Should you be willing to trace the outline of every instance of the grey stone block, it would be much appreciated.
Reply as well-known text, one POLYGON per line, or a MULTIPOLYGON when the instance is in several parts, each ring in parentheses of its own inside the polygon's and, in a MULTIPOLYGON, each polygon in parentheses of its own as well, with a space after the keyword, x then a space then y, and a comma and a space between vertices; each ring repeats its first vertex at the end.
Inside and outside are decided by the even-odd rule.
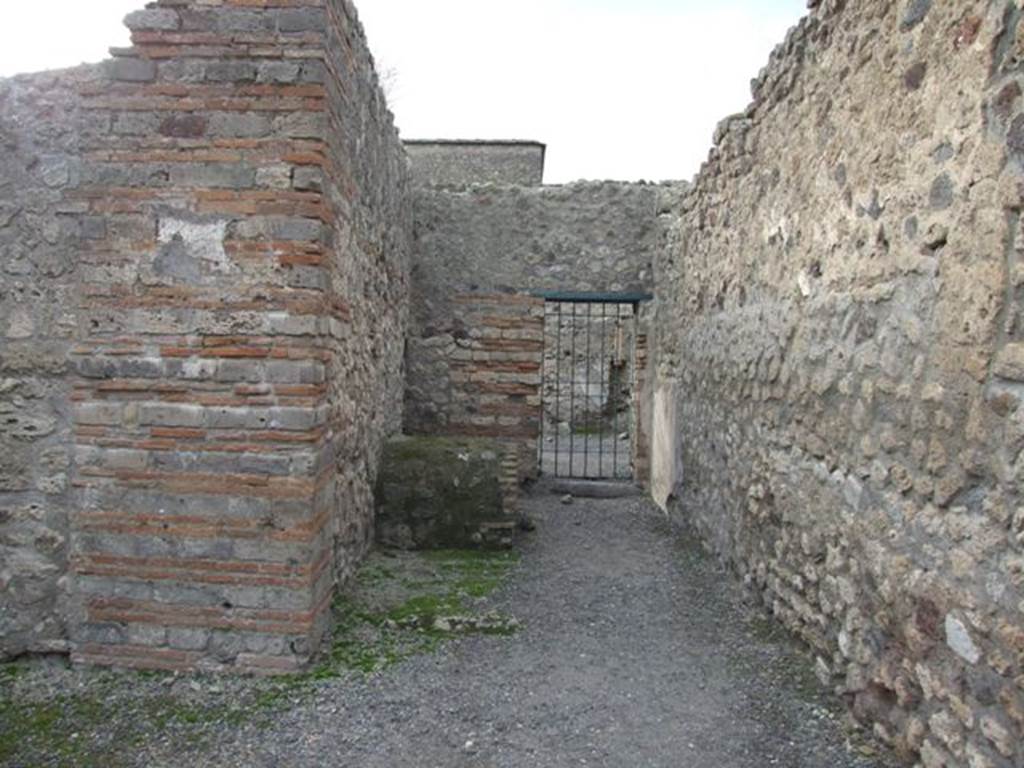
POLYGON ((290 217, 269 220, 269 232, 274 239, 287 240, 319 241, 323 236, 323 223, 316 219, 311 219, 290 217))
POLYGON ((99 216, 85 216, 80 219, 81 227, 81 236, 85 239, 102 239, 106 237, 107 233, 107 227, 106 220, 99 216))
POLYGON ((264 429, 268 427, 270 420, 268 409, 262 408, 227 407, 208 409, 205 414, 205 425, 210 428, 219 429, 264 429))
POLYGON ((243 112, 225 112, 210 114, 208 131, 209 135, 226 138, 260 138, 266 136, 271 132, 272 122, 270 116, 261 113, 243 112))
POLYGON ((275 125, 275 133, 288 138, 313 139, 325 139, 327 135, 327 118, 324 113, 316 112, 298 112, 277 117, 275 125))
POLYGON ((222 61, 208 64, 205 68, 205 79, 212 82, 243 82, 256 80, 257 68, 254 63, 243 61, 222 61))
POLYGON ((156 79, 157 67, 155 62, 147 59, 133 58, 117 58, 108 62, 106 66, 109 77, 115 80, 131 82, 150 82, 156 79))
POLYGON ((327 74, 325 65, 319 61, 308 61, 303 64, 300 79, 302 83, 318 84, 322 84, 326 82, 327 74))
POLYGON ((268 26, 270 19, 270 15, 262 11, 256 11, 221 9, 215 16, 217 31, 226 32, 255 33, 269 31, 268 26))
MULTIPOLYGON (((172 184, 193 187, 240 189, 253 188, 255 180, 255 170, 242 165, 212 165, 185 164, 171 168, 170 177, 172 184)), ((211 126, 214 121, 211 117, 211 126)))
POLYGON ((272 61, 259 64, 257 80, 264 83, 283 84, 293 83, 297 81, 302 70, 302 66, 298 62, 288 61, 272 61))
POLYGON ((112 469, 135 470, 140 470, 146 467, 150 456, 150 452, 130 449, 107 449, 102 451, 101 458, 103 465, 112 469))
POLYGON ((180 18, 176 12, 167 8, 153 8, 139 10, 128 14, 124 19, 125 26, 132 30, 155 30, 166 31, 177 30, 180 25, 180 18))
POLYGON ((326 20, 325 13, 322 9, 310 8, 294 8, 281 11, 278 18, 278 30, 282 33, 293 33, 322 31, 326 29, 326 20))
POLYGON ((285 283, 288 287, 293 288, 321 290, 327 290, 328 286, 328 276, 326 270, 320 266, 315 267, 299 266, 288 270, 285 277, 285 283))
POLYGON ((170 647, 182 650, 201 650, 205 648, 209 642, 210 634, 210 630, 194 629, 170 628, 167 632, 167 642, 170 647))
POLYGON ((313 384, 322 383, 325 379, 325 369, 323 364, 315 361, 271 361, 267 366, 266 379, 271 382, 293 384, 313 384))
POLYGON ((166 375, 171 376, 175 374, 180 363, 176 361, 164 361, 158 358, 108 358, 112 363, 115 377, 127 378, 155 379, 166 375))
POLYGON ((128 643, 136 645, 144 645, 152 647, 156 647, 163 646, 167 641, 167 631, 164 627, 151 625, 139 624, 130 624, 125 627, 125 638, 128 643))
POLYGON ((323 173, 320 168, 312 166, 299 166, 294 169, 292 175, 292 185, 296 190, 305 191, 313 191, 318 192, 322 191, 323 181, 323 173))
POLYGON ((252 360, 223 360, 218 362, 214 380, 221 382, 258 382, 264 380, 264 362, 252 360))
POLYGON ((276 429, 304 431, 311 429, 322 421, 318 409, 306 408, 284 407, 271 409, 269 414, 270 418, 270 424, 276 429))
POLYGON ((289 475, 290 463, 288 457, 272 455, 207 452, 169 452, 153 452, 150 465, 157 471, 178 472, 191 472, 207 474, 249 474, 275 476, 289 475))
POLYGON ((295 217, 251 217, 233 224, 234 236, 244 239, 257 239, 264 238, 272 240, 318 241, 323 237, 323 224, 319 220, 295 217))
POLYGON ((120 625, 109 623, 86 623, 78 626, 74 633, 76 640, 80 642, 106 644, 119 644, 124 642, 125 638, 124 628, 120 625))
POLYGON ((203 427, 206 410, 200 406, 185 404, 162 404, 144 403, 139 406, 139 424, 145 426, 203 427))
POLYGON ((74 410, 76 423, 84 425, 116 425, 120 423, 123 415, 123 407, 121 403, 96 402, 76 403, 74 410))
POLYGON ((115 115, 113 122, 112 130, 115 134, 124 135, 146 135, 155 133, 160 122, 159 116, 151 113, 128 112, 115 115))

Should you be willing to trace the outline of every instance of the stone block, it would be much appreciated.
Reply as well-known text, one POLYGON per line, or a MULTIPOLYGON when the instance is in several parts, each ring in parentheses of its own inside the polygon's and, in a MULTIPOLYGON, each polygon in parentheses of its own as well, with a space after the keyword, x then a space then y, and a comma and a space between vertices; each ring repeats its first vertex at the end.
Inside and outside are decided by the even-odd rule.
POLYGON ((323 173, 321 169, 309 166, 301 166, 294 169, 292 176, 292 185, 296 190, 322 192, 323 180, 323 173))
POLYGON ((270 14, 255 10, 231 10, 220 10, 215 17, 216 28, 218 32, 227 33, 256 33, 269 31, 271 22, 270 14))
MULTIPOLYGON (((255 169, 237 164, 176 164, 170 170, 170 179, 172 184, 188 187, 204 188, 242 189, 253 188, 255 180, 255 169)), ((210 133, 214 135, 226 135, 215 129, 216 116, 210 118, 210 133)), ((244 133, 232 133, 227 135, 242 137, 249 137, 255 135, 264 135, 265 132, 254 134, 244 133)))
POLYGON ((111 60, 107 65, 108 75, 115 80, 130 82, 150 82, 156 80, 157 66, 155 62, 147 59, 123 57, 111 60))
POLYGON ((327 25, 325 13, 322 9, 312 8, 283 9, 278 16, 278 30, 282 33, 325 32, 327 25))
POLYGON ((114 402, 84 402, 76 404, 74 411, 76 422, 83 425, 115 425, 120 423, 123 415, 123 404, 114 402))
POLYGON ((267 429, 271 425, 267 409, 261 408, 225 407, 223 408, 210 408, 205 411, 203 425, 212 429, 267 429))
POLYGON ((180 17, 174 10, 167 8, 148 8, 129 13, 124 20, 125 26, 132 30, 151 30, 168 31, 177 30, 180 25, 180 17))
POLYGON ((325 369, 322 363, 314 361, 272 361, 267 364, 266 373, 266 381, 278 383, 303 384, 315 384, 322 383, 325 379, 325 369))
POLYGON ((323 413, 317 409, 292 407, 272 408, 269 413, 269 423, 272 428, 297 431, 307 431, 323 422, 323 413))
POLYGON ((1000 377, 1014 381, 1024 381, 1024 342, 1007 343, 1004 348, 997 353, 992 371, 1000 377))
POLYGON ((221 382, 256 382, 264 380, 265 374, 265 365, 262 361, 241 359, 237 360, 222 360, 217 362, 216 372, 214 376, 215 380, 221 382))
POLYGON ((139 406, 138 424, 144 426, 187 427, 203 427, 207 410, 199 406, 184 404, 165 404, 144 403, 139 406))
POLYGON ((242 61, 221 61, 208 64, 205 68, 205 80, 212 82, 239 82, 254 81, 257 76, 257 66, 254 62, 242 61))
POLYGON ((302 66, 299 62, 289 61, 274 61, 260 63, 258 70, 257 79, 260 82, 276 84, 284 84, 293 83, 298 80, 302 70, 302 66))
POLYGON ((376 491, 376 538, 383 545, 409 549, 457 548, 485 546, 503 546, 510 543, 502 525, 509 522, 505 513, 501 486, 503 447, 496 440, 424 437, 400 437, 392 440, 385 446, 376 491))

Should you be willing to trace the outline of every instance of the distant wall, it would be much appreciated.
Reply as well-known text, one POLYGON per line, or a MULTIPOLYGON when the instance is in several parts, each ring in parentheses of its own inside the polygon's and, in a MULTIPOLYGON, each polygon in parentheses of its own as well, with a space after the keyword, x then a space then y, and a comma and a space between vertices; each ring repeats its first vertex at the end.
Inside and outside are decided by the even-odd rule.
POLYGON ((682 190, 676 186, 597 182, 537 188, 484 185, 457 190, 419 189, 415 191, 415 233, 411 331, 407 349, 406 430, 414 434, 446 434, 500 437, 522 441, 525 471, 535 472, 536 442, 540 429, 544 302, 529 295, 538 291, 618 292, 651 290, 654 283, 653 265, 657 251, 664 246, 669 211, 682 190))
POLYGON ((35 298, 32 312, 15 289, 0 295, 0 312, 14 341, 3 348, 4 365, 22 365, 25 378, 0 388, 49 437, 40 442, 16 428, 3 433, 5 456, 39 469, 13 471, 16 507, 3 506, 4 543, 18 548, 0 570, 15 588, 2 651, 18 653, 67 634, 75 661, 128 666, 276 671, 294 669, 310 658, 326 629, 333 586, 350 573, 371 539, 374 483, 384 438, 400 428, 411 228, 406 158, 377 82, 355 10, 347 0, 298 0, 264 6, 163 0, 128 16, 134 42, 93 77, 40 75, 3 83, 0 125, 19 145, 0 182, 13 189, 20 258, 3 266, 35 298), (61 463, 73 430, 74 463, 61 463), (37 510, 39 494, 53 495, 51 506, 37 510), (40 399, 30 412, 19 405, 29 397, 40 399))
POLYGON ((413 179, 417 184, 427 186, 461 186, 487 183, 505 185, 536 186, 542 184, 546 147, 538 142, 488 141, 427 141, 412 140, 404 142, 409 158, 413 179))
POLYGON ((1020 216, 1024 134, 1021 15, 1015 4, 994 0, 949 1, 823 0, 777 50, 756 83, 752 107, 722 124, 711 156, 683 204, 671 246, 656 264, 658 307, 652 343, 659 373, 659 419, 675 420, 674 442, 657 426, 659 481, 681 469, 669 508, 698 527, 782 621, 813 646, 821 678, 848 698, 855 715, 906 756, 927 766, 1020 766, 1024 741, 1024 517, 1021 494, 1024 438, 1024 337, 1020 216))

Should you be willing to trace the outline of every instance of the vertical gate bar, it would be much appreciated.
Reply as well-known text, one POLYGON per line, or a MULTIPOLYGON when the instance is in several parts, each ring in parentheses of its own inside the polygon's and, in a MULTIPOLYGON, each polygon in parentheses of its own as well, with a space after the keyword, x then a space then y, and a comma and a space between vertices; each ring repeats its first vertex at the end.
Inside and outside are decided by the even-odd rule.
MULTIPOLYGON (((584 393, 585 391, 584 407, 588 408, 591 394, 590 390, 591 350, 592 316, 593 303, 589 302, 586 305, 587 309, 586 326, 586 355, 584 393)), ((591 425, 589 410, 584 410, 584 459, 583 478, 589 477, 588 465, 589 461, 589 442, 591 425)))
POLYGON ((597 425, 597 478, 608 477, 604 472, 604 410, 607 404, 604 399, 604 380, 608 370, 608 361, 604 355, 604 338, 607 333, 605 322, 607 318, 608 304, 601 304, 601 372, 597 384, 599 392, 597 398, 601 405, 601 410, 597 425))
POLYGON ((561 336, 562 314, 562 303, 556 303, 557 315, 556 346, 556 373, 555 390, 555 411, 554 476, 558 478, 559 462, 559 441, 560 399, 561 395, 560 378, 561 356, 561 336))
POLYGON ((640 382, 640 375, 637 369, 639 360, 637 356, 640 348, 640 302, 633 302, 633 360, 630 366, 630 390, 633 394, 630 410, 630 475, 636 475, 637 449, 637 438, 640 425, 636 422, 639 415, 638 405, 640 394, 637 390, 637 386, 640 382))
POLYGON ((575 470, 574 439, 575 415, 575 390, 576 337, 576 303, 570 303, 572 310, 571 331, 571 351, 570 374, 570 404, 569 427, 570 448, 569 457, 569 477, 573 477, 575 470))
POLYGON ((547 336, 549 311, 549 305, 545 301, 542 325, 542 345, 540 394, 541 392, 539 438, 537 456, 539 473, 543 474, 544 468, 544 438, 546 391, 545 386, 546 374, 547 336))
MULTIPOLYGON (((619 391, 617 387, 616 392, 611 393, 613 413, 613 430, 614 434, 613 447, 613 458, 612 477, 617 479, 618 475, 617 453, 618 435, 618 401, 619 391)), ((618 357, 621 350, 621 341, 620 337, 621 327, 620 321, 621 315, 621 304, 616 303, 615 306, 615 316, 616 364, 619 363, 618 357)))

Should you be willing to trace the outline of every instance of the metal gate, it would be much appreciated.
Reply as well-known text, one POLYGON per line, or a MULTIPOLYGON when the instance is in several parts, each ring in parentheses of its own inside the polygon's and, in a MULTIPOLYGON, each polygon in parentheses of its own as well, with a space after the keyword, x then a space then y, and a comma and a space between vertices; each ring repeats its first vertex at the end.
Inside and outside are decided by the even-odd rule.
POLYGON ((541 473, 561 478, 610 479, 633 479, 635 423, 636 349, 639 303, 651 297, 644 294, 545 293, 544 362, 542 369, 542 419, 538 453, 541 473))

